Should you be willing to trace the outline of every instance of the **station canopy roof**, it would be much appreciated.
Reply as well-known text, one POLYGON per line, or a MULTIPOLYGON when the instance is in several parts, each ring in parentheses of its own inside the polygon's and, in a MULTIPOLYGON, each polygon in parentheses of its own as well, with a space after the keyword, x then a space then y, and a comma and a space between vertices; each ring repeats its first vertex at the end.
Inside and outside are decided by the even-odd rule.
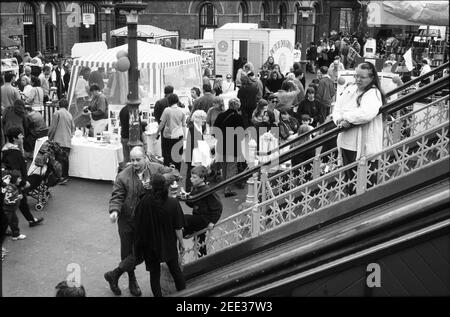
POLYGON ((367 6, 368 15, 367 22, 369 26, 394 25, 426 25, 449 26, 449 1, 371 1, 367 6))
MULTIPOLYGON (((154 38, 154 39, 174 37, 178 37, 178 33, 176 32, 166 30, 150 25, 138 25, 137 28, 137 37, 144 38, 154 38)), ((127 26, 117 29, 111 31, 110 34, 113 37, 127 37, 128 33, 127 26)))

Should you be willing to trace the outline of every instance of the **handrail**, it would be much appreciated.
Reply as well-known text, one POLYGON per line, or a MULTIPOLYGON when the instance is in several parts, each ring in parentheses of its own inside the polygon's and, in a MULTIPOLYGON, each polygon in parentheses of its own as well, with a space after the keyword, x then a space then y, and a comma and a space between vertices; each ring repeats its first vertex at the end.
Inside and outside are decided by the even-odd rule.
MULTIPOLYGON (((449 74, 405 96, 399 98, 381 107, 379 113, 396 111, 408 105, 413 101, 432 94, 448 86, 449 80, 449 74)), ((317 136, 315 138, 290 149, 278 157, 278 164, 288 160, 301 153, 305 153, 316 148, 333 139, 340 132, 345 130, 347 128, 337 127, 317 136)), ((238 174, 224 181, 197 195, 190 197, 189 200, 193 202, 203 198, 220 189, 239 180, 242 180, 259 171, 262 167, 269 166, 273 163, 269 161, 253 167, 238 174)))
MULTIPOLYGON (((282 144, 277 148, 263 154, 270 155, 277 152, 286 147, 294 143, 298 142, 301 138, 305 138, 317 133, 322 130, 326 130, 330 129, 334 126, 334 122, 328 121, 317 127, 312 130, 298 136, 282 144)), ((443 70, 449 66, 450 62, 446 62, 448 63, 443 64, 429 72, 405 83, 402 85, 386 93, 385 97, 387 98, 415 84, 422 81, 422 80, 443 70)))

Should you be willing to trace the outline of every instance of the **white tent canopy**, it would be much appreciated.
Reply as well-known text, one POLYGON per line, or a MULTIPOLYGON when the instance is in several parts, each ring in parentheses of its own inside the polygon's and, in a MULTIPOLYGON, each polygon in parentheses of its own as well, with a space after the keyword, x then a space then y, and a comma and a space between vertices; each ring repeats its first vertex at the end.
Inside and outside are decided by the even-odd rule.
MULTIPOLYGON (((199 55, 194 54, 183 51, 176 50, 158 45, 141 41, 137 41, 138 55, 138 67, 145 68, 161 68, 172 67, 200 62, 201 58, 199 55)), ((113 63, 117 61, 116 54, 120 51, 128 51, 128 44, 120 46, 86 56, 82 56, 74 61, 74 66, 100 67, 101 66, 107 68, 112 67, 113 63)))
MULTIPOLYGON (((166 30, 150 25, 138 25, 137 28, 137 37, 150 38, 158 39, 159 38, 178 37, 178 33, 176 32, 166 30)), ((121 28, 113 30, 110 33, 111 36, 118 37, 127 37, 128 33, 127 27, 126 26, 121 28)))

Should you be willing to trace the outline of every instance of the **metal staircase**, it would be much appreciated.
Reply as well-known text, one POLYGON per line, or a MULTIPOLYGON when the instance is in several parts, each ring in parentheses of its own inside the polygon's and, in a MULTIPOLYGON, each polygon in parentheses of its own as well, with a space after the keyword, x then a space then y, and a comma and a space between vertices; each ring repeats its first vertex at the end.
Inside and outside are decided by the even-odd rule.
MULTIPOLYGON (((376 214, 385 205, 394 206, 402 205, 400 199, 423 199, 421 188, 448 179, 449 137, 449 117, 448 96, 435 97, 450 83, 447 75, 426 86, 411 92, 388 104, 381 109, 384 119, 384 151, 368 157, 363 157, 358 161, 346 166, 340 166, 336 148, 320 154, 285 171, 277 171, 271 175, 268 163, 254 167, 212 188, 214 190, 250 176, 254 185, 253 202, 250 207, 218 222, 212 230, 206 230, 207 238, 204 242, 209 254, 199 259, 197 250, 204 245, 199 243, 197 236, 200 232, 194 235, 193 244, 185 250, 183 257, 189 288, 176 296, 257 294, 253 286, 240 293, 240 282, 233 284, 230 291, 226 285, 228 277, 233 281, 244 281, 231 276, 235 274, 244 276, 260 286, 268 283, 266 275, 256 282, 260 269, 247 263, 265 264, 272 268, 278 268, 276 261, 291 262, 277 252, 290 246, 299 252, 301 240, 309 250, 324 239, 325 231, 343 221, 364 221, 372 208, 376 214), (413 108, 412 103, 426 98, 433 102, 413 108), (217 293, 204 286, 204 282, 214 290, 220 284, 225 290, 217 293), (370 170, 368 162, 378 160, 378 167, 370 170), (316 231, 315 240, 304 240, 312 231, 316 231), (345 171, 354 170, 352 179, 345 178, 345 171), (218 274, 222 280, 211 279, 212 274, 218 274), (404 198, 414 190, 419 190, 416 195, 404 198), (194 285, 203 285, 201 290, 194 285), (356 191, 349 191, 352 186, 356 191)), ((280 155, 278 163, 283 163, 296 155, 310 151, 332 140, 343 129, 335 128, 321 134, 307 143, 295 147, 280 155)), ((442 190, 441 201, 447 199, 448 193, 442 190)), ((356 232, 358 228, 349 226, 349 231, 356 232)), ((311 261, 318 265, 314 256, 311 261)))

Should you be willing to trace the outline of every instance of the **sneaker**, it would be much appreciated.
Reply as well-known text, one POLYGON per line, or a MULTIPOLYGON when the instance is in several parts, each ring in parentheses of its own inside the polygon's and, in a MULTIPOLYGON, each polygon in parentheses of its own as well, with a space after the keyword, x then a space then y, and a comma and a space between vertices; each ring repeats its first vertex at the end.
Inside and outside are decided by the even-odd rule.
POLYGON ((225 192, 224 195, 224 197, 229 197, 236 196, 237 194, 236 192, 230 191, 229 192, 225 192))
POLYGON ((12 239, 13 241, 22 240, 26 238, 26 235, 22 234, 18 235, 20 236, 12 237, 12 239))
POLYGON ((34 221, 30 222, 29 221, 29 226, 32 227, 39 225, 44 219, 45 218, 41 217, 39 218, 35 218, 34 221))

